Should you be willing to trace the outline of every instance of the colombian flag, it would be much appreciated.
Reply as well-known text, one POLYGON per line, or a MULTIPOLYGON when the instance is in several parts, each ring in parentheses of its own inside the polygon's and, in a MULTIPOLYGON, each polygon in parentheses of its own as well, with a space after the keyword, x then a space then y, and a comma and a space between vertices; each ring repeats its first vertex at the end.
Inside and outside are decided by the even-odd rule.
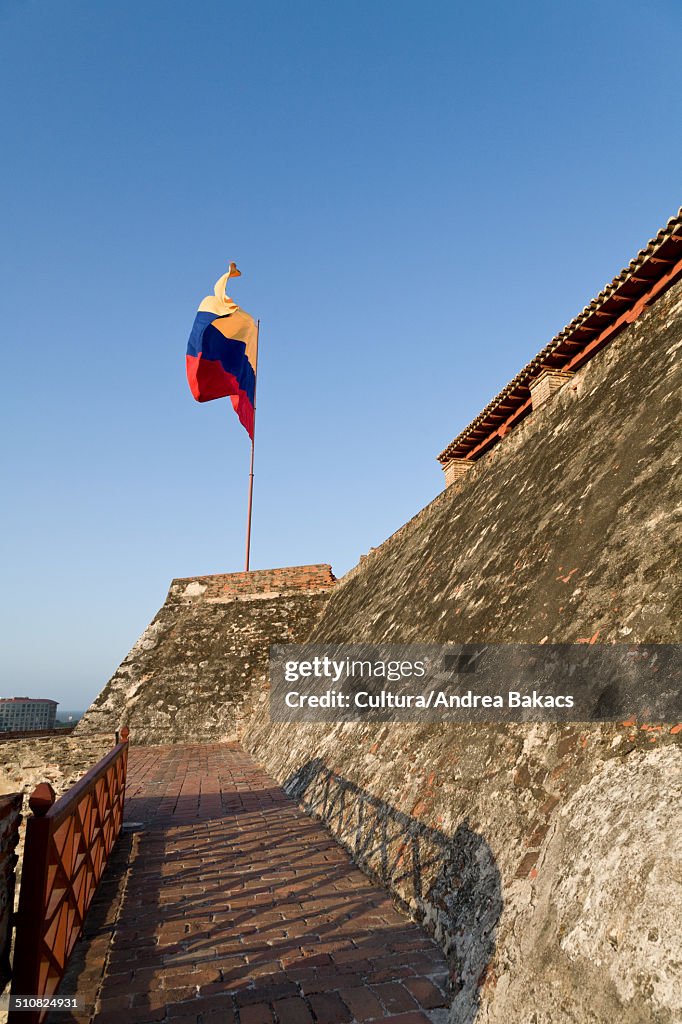
POLYGON ((203 402, 229 396, 240 421, 253 441, 254 433, 254 413, 258 334, 257 322, 226 295, 225 288, 228 278, 240 274, 232 264, 230 270, 216 282, 213 295, 206 297, 200 304, 188 342, 186 360, 187 379, 192 393, 196 401, 203 402))

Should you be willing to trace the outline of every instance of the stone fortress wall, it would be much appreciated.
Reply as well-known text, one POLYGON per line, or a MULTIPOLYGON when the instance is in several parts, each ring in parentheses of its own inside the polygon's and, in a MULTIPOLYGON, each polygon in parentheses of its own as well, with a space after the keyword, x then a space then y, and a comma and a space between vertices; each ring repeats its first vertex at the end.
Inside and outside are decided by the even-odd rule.
POLYGON ((115 730, 123 722, 129 726, 133 743, 151 743, 235 739, 244 718, 252 713, 251 703, 263 699, 270 643, 304 641, 323 608, 334 579, 328 564, 174 580, 162 608, 76 727, 76 736, 115 730))
MULTIPOLYGON (((680 799, 682 725, 585 725, 273 725, 258 707, 246 731, 245 744, 310 812, 321 818, 357 860, 437 935, 452 957, 455 992, 452 1021, 508 1021, 674 1021, 682 999, 675 968, 680 888, 673 864, 682 851, 673 811, 680 799)), ((682 283, 676 285, 469 472, 460 486, 449 488, 337 584, 308 639, 320 642, 658 642, 680 640, 678 506, 680 449, 671 440, 679 434, 682 283)))
POLYGON ((554 389, 463 474, 445 471, 451 486, 337 583, 327 565, 174 581, 163 607, 75 730, 83 739, 128 724, 134 742, 157 743, 238 738, 351 851, 355 859, 438 937, 452 960, 453 1023, 527 1021, 539 1024, 606 1022, 673 1024, 682 1001, 676 956, 681 888, 674 866, 682 851, 674 814, 680 795, 682 725, 632 722, 604 725, 272 725, 267 706, 267 648, 275 642, 678 642, 680 611, 676 509, 679 486, 680 352, 682 345, 682 282, 677 281, 558 389, 554 389))

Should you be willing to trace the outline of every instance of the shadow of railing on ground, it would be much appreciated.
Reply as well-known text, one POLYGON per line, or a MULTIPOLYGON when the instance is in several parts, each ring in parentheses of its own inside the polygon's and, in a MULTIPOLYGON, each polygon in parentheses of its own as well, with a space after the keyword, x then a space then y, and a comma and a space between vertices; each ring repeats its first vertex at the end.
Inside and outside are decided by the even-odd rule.
MULTIPOLYGON (((145 788, 132 783, 125 810, 129 831, 123 835, 86 925, 85 940, 76 951, 63 991, 99 999, 101 1020, 154 1019, 163 1012, 232 1013, 240 1006, 298 996, 300 989, 324 992, 382 984, 396 976, 409 986, 409 962, 419 975, 445 986, 447 967, 417 923, 397 921, 384 892, 359 873, 337 841, 298 809, 281 788, 261 781, 234 789, 221 781, 216 794, 186 781, 158 797, 154 783, 167 772, 161 764, 145 788)), ((480 836, 463 824, 451 839, 387 805, 330 772, 319 762, 311 762, 289 785, 310 809, 323 798, 320 808, 332 823, 343 806, 343 821, 355 821, 353 858, 408 904, 411 891, 419 894, 410 911, 448 939, 459 924, 463 932, 451 940, 451 960, 458 973, 453 977, 458 1024, 472 1024, 478 1012, 478 989, 494 946, 494 931, 500 907, 499 877, 488 848, 480 836)))
POLYGON ((484 985, 495 946, 495 934, 503 906, 500 874, 493 854, 485 838, 463 821, 450 836, 401 811, 328 768, 320 758, 307 763, 285 782, 284 790, 325 825, 356 862, 370 877, 385 887, 408 913, 434 936, 450 960, 453 992, 453 1019, 462 1024, 473 1021, 478 1010, 480 987, 484 985))

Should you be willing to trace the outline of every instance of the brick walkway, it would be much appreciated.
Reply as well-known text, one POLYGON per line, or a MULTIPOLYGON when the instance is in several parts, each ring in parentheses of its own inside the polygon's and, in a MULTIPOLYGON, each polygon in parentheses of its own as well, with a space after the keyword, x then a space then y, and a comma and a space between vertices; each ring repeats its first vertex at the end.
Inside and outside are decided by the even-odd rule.
POLYGON ((380 1020, 401 1024, 446 1022, 446 963, 436 944, 394 908, 386 893, 369 882, 322 826, 306 816, 246 753, 233 744, 131 748, 126 810, 126 828, 89 915, 85 937, 78 946, 60 991, 76 994, 97 1011, 89 1018, 100 1024, 140 1024, 157 1021, 209 1024, 334 1024, 380 1020))

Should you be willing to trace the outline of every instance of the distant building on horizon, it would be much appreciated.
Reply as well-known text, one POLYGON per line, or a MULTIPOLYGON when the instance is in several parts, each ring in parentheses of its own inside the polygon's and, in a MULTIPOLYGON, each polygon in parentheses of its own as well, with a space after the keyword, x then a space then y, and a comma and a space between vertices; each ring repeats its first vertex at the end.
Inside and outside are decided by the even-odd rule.
POLYGON ((21 697, 0 698, 0 732, 14 731, 47 730, 54 728, 58 702, 48 699, 21 697))

